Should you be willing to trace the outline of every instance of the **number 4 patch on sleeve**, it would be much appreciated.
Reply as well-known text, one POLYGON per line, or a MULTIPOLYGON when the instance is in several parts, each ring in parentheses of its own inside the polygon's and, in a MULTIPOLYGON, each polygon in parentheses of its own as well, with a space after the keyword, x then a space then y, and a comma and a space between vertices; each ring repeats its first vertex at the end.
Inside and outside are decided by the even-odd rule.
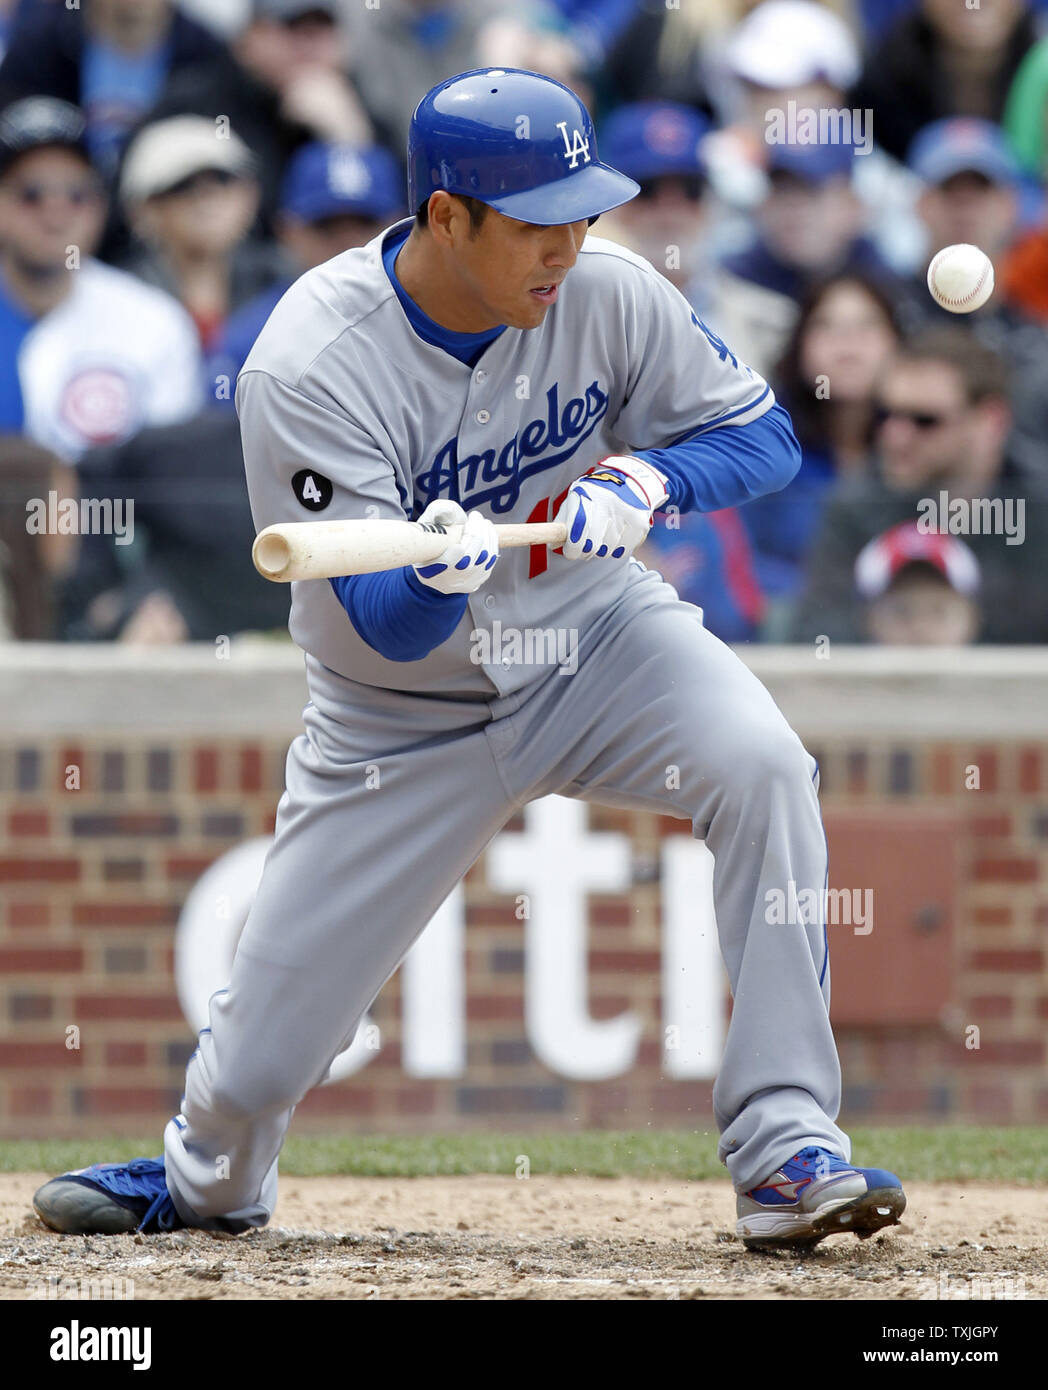
POLYGON ((292 477, 291 484, 296 497, 303 506, 313 511, 324 510, 330 503, 333 496, 333 485, 328 478, 314 470, 301 470, 292 477))

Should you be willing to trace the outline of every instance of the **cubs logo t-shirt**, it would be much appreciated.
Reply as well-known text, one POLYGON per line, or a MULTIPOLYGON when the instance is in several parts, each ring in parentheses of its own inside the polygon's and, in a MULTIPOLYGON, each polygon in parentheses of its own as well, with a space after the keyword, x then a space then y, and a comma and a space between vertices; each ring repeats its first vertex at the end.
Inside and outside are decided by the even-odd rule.
POLYGON ((198 339, 189 316, 172 297, 98 261, 90 260, 72 274, 72 292, 58 307, 35 320, 15 302, 0 278, 0 431, 22 433, 68 460, 75 462, 86 449, 122 441, 146 426, 175 423, 196 414, 204 403, 204 385, 198 339))

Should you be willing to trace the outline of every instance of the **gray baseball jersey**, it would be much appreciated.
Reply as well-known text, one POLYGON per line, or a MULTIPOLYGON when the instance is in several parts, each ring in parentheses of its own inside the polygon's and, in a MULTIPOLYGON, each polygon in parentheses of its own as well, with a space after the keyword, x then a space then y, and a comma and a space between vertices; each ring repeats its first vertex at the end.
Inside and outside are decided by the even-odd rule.
MULTIPOLYGON (((660 577, 633 560, 579 562, 536 548, 504 553, 449 638, 419 662, 387 662, 358 637, 328 581, 295 584, 291 632, 307 653, 306 731, 292 743, 273 845, 237 949, 228 989, 216 993, 187 1074, 182 1110, 165 1131, 165 1177, 177 1210, 189 1224, 234 1231, 267 1223, 277 1200, 277 1155, 296 1105, 351 1039, 368 1005, 451 889, 518 807, 551 792, 685 818, 713 852, 717 933, 736 1002, 713 1099, 722 1157, 741 1191, 810 1143, 849 1157, 848 1137, 836 1126, 841 1077, 828 1016, 827 951, 823 920, 768 921, 769 894, 823 890, 827 867, 814 764, 764 688, 660 577), (577 666, 562 680, 540 662, 515 661, 474 664, 471 633, 495 626, 578 630, 577 666)), ((570 483, 602 457, 756 419, 773 405, 770 389, 703 328, 679 293, 639 258, 600 239, 588 239, 541 328, 503 331, 471 369, 415 335, 383 269, 380 238, 305 275, 280 302, 247 362, 237 390, 255 524, 319 517, 414 517, 434 497, 450 497, 495 519, 551 519, 570 483)))
MULTIPOLYGON (((543 325, 527 331, 506 328, 472 369, 419 337, 412 328, 384 269, 380 252, 390 228, 364 248, 351 250, 304 275, 280 301, 245 363, 236 391, 255 526, 317 518, 415 518, 435 497, 449 497, 498 521, 551 520, 572 481, 608 455, 668 446, 686 433, 748 424, 774 405, 772 390, 704 327, 681 294, 639 256, 602 239, 589 236, 543 325)), ((618 599, 638 566, 625 560, 583 565, 539 548, 504 552, 483 589, 473 595, 455 633, 420 662, 387 661, 358 636, 327 580, 294 583, 290 630, 296 642, 330 669, 362 683, 396 689, 503 695, 536 675, 534 666, 471 663, 471 634, 497 624, 521 629, 570 628, 581 631, 618 599)))

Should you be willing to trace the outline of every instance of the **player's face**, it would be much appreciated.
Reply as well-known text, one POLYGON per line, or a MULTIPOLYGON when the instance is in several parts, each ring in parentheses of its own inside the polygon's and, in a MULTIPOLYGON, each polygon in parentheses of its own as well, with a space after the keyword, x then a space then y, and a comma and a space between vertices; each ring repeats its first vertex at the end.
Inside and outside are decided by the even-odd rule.
POLYGON ((588 221, 546 227, 520 222, 490 209, 474 235, 456 238, 456 262, 469 303, 470 316, 476 320, 476 327, 465 331, 479 331, 502 324, 524 330, 539 326, 558 297, 559 286, 574 265, 588 230, 588 221))

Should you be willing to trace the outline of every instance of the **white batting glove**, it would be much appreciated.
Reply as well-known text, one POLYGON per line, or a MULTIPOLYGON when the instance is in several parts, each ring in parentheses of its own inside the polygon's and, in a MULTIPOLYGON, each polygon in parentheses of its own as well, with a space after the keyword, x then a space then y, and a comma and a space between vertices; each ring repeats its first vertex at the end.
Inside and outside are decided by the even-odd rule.
POLYGON ((563 554, 570 559, 611 557, 615 560, 630 555, 645 538, 653 522, 653 514, 668 498, 665 476, 642 460, 628 456, 611 456, 574 482, 555 519, 567 526, 568 538, 563 547, 563 554))
POLYGON ((430 503, 418 519, 420 523, 443 529, 459 524, 464 526, 460 540, 452 543, 433 561, 413 568, 421 583, 446 594, 475 592, 486 581, 499 556, 498 534, 493 523, 477 511, 466 512, 458 503, 450 500, 437 500, 430 503))

